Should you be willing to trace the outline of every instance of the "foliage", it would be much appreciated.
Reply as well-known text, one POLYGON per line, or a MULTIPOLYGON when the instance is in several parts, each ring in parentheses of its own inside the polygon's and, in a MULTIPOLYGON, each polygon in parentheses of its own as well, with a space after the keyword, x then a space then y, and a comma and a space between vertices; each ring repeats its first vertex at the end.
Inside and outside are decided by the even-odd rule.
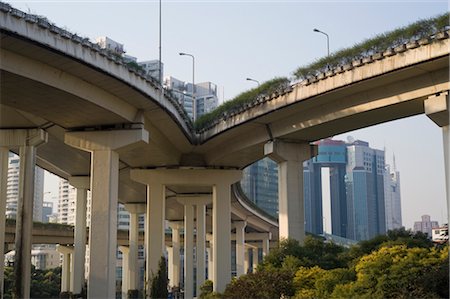
POLYGON ((257 87, 244 92, 235 97, 235 98, 224 103, 209 113, 205 114, 198 118, 194 124, 194 128, 198 131, 211 125, 217 120, 226 115, 237 111, 246 105, 258 100, 258 98, 271 95, 275 92, 280 91, 288 87, 290 81, 286 78, 275 78, 265 82, 257 87))
POLYGON ((294 290, 292 281, 294 273, 288 270, 271 268, 272 269, 266 269, 245 275, 242 275, 239 279, 235 279, 227 286, 223 295, 224 298, 285 298, 294 295, 294 290))
POLYGON ((302 247, 296 240, 290 239, 281 241, 279 247, 272 250, 266 257, 260 267, 265 268, 275 267, 276 268, 293 268, 293 266, 300 267, 300 266, 307 267, 319 266, 323 269, 331 269, 345 267, 348 261, 347 256, 343 254, 346 250, 346 249, 333 243, 324 242, 320 239, 311 236, 307 236, 302 247))
MULTIPOLYGON (((61 267, 45 270, 40 270, 32 266, 30 298, 59 298, 61 287, 61 267)), ((14 282, 14 272, 12 267, 5 267, 4 290, 4 299, 13 298, 14 282)))
POLYGON ((420 20, 408 26, 402 27, 386 33, 380 34, 370 39, 365 40, 357 44, 350 48, 346 48, 333 53, 329 56, 321 58, 305 66, 299 68, 293 73, 297 79, 306 79, 310 77, 315 76, 330 69, 352 63, 352 61, 366 57, 401 45, 411 41, 426 38, 449 26, 449 14, 445 13, 436 17, 428 19, 420 20))
POLYGON ((344 258, 354 265, 359 259, 359 258, 372 252, 377 250, 383 246, 404 245, 410 248, 416 247, 423 248, 430 248, 434 245, 427 237, 424 233, 420 232, 415 233, 410 230, 406 230, 402 226, 402 228, 388 231, 386 235, 380 235, 373 238, 369 240, 360 241, 357 245, 352 247, 349 251, 345 253, 346 257, 344 258))
POLYGON ((208 297, 213 291, 213 282, 210 280, 205 280, 205 282, 200 287, 200 298, 203 299, 208 298, 208 297))
POLYGON ((158 271, 157 275, 152 277, 151 283, 150 298, 167 298, 168 296, 168 278, 166 260, 164 256, 162 256, 159 263, 158 271))
POLYGON ((448 247, 442 249, 414 248, 409 248, 404 245, 397 245, 390 247, 383 247, 360 259, 356 266, 356 273, 357 277, 356 281, 336 289, 332 297, 338 297, 344 295, 351 297, 382 298, 437 298, 448 297, 448 290, 449 286, 448 281, 448 247))

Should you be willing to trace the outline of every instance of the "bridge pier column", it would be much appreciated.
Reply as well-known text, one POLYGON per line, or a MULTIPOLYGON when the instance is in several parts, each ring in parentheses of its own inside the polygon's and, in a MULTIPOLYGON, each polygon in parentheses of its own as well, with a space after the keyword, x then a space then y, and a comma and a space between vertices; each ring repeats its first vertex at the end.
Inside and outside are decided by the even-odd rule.
POLYGON ((250 262, 249 249, 246 245, 245 247, 244 258, 244 274, 248 274, 250 271, 249 272, 250 266, 250 262))
POLYGON ((13 148, 19 148, 20 163, 19 178, 19 195, 17 205, 17 209, 15 239, 15 260, 14 271, 16 280, 15 281, 14 295, 18 298, 30 298, 31 272, 31 245, 33 217, 34 179, 35 174, 36 156, 36 147, 43 143, 47 142, 47 133, 41 129, 0 129, 0 147, 13 148))
POLYGON ((150 290, 152 277, 156 275, 158 271, 158 265, 161 258, 164 254, 165 244, 165 215, 166 187, 160 180, 154 179, 151 171, 143 170, 131 170, 130 175, 131 179, 141 183, 147 185, 147 197, 145 233, 146 267, 146 281, 147 288, 146 293, 150 295, 150 290))
POLYGON ((194 297, 194 265, 193 261, 194 251, 194 206, 189 199, 186 200, 178 198, 177 200, 184 205, 184 298, 190 299, 194 297))
POLYGON ((245 274, 244 266, 245 254, 245 228, 247 224, 246 221, 236 221, 238 222, 234 222, 236 230, 236 273, 237 277, 241 276, 241 275, 245 274))
MULTIPOLYGON (((213 257, 214 261, 213 272, 213 288, 215 292, 222 292, 225 290, 226 286, 231 280, 231 184, 236 181, 222 181, 219 179, 217 184, 213 186, 213 257)), ((239 172, 239 178, 241 176, 239 172)))
POLYGON ((129 248, 127 268, 122 269, 127 272, 127 276, 129 279, 128 290, 134 290, 137 292, 138 288, 139 272, 139 262, 138 257, 139 243, 139 215, 145 213, 146 204, 131 203, 125 204, 125 208, 130 214, 129 239, 129 248))
POLYGON ((2 240, 5 240, 5 224, 6 204, 7 188, 8 166, 9 148, 1 146, 0 149, 0 241, 0 259, 0 298, 3 298, 4 290, 4 256, 5 250, 4 246, 5 242, 2 240))
POLYGON ((450 158, 450 137, 449 120, 450 114, 449 105, 449 91, 445 91, 437 95, 433 95, 429 97, 424 102, 424 106, 426 115, 442 129, 443 137, 443 144, 444 156, 445 172, 446 195, 447 203, 448 215, 450 215, 450 158))
POLYGON ((73 247, 69 246, 67 246, 57 245, 57 251, 63 255, 62 263, 61 278, 61 293, 66 293, 70 292, 71 272, 71 257, 73 253, 73 247))
POLYGON ((87 190, 90 189, 90 180, 88 176, 73 176, 69 178, 69 184, 76 188, 76 202, 75 217, 74 240, 74 249, 70 287, 70 291, 75 295, 81 294, 84 286, 85 278, 85 265, 86 243, 86 224, 87 190))
POLYGON ((203 285, 206 278, 206 241, 206 205, 211 202, 211 198, 197 198, 196 201, 196 260, 197 264, 196 281, 196 293, 198 298, 200 294, 200 287, 203 285))
POLYGON ((117 215, 119 172, 119 156, 117 150, 125 147, 132 146, 138 142, 148 142, 148 132, 141 128, 136 129, 105 131, 89 131, 67 132, 65 136, 65 143, 71 146, 91 153, 91 190, 92 194, 89 239, 89 255, 88 298, 115 298, 116 278, 117 224, 117 215))
POLYGON ((279 236, 280 240, 284 238, 292 238, 297 240, 302 244, 305 238, 304 215, 303 173, 303 162, 315 155, 317 147, 309 145, 308 143, 293 143, 276 140, 265 144, 265 154, 278 163, 278 182, 279 204, 279 236))
POLYGON ((209 247, 206 249, 208 258, 208 280, 211 280, 212 282, 213 263, 212 248, 212 244, 213 243, 209 242, 209 247))
POLYGON ((180 287, 180 233, 180 229, 184 224, 180 222, 170 222, 169 225, 172 230, 172 245, 171 252, 172 250, 171 259, 169 255, 169 267, 172 269, 169 274, 170 285, 173 287, 180 287))
POLYGON ((131 290, 130 285, 129 266, 130 268, 129 259, 129 247, 125 246, 119 246, 119 249, 122 254, 122 289, 121 287, 122 295, 122 299, 128 299, 128 290, 131 290))
POLYGON ((255 273, 258 265, 259 263, 259 249, 258 247, 254 247, 253 249, 252 247, 252 272, 255 273))
MULTIPOLYGON (((241 178, 242 172, 238 170, 198 169, 158 169, 150 170, 134 169, 130 173, 132 179, 145 184, 152 182, 152 186, 187 186, 185 185, 211 186, 213 195, 213 260, 214 260, 213 273, 214 291, 223 292, 227 283, 231 281, 231 242, 230 238, 231 222, 231 185, 241 178)), ((148 230, 158 241, 152 242, 150 246, 155 246, 159 248, 152 252, 150 247, 150 255, 147 255, 147 261, 154 259, 156 254, 158 260, 162 254, 164 246, 164 216, 165 196, 161 191, 160 194, 154 208, 148 211, 154 213, 149 215, 150 222, 157 220, 159 227, 155 230, 148 230)), ((152 267, 148 267, 147 271, 151 271, 152 267)), ((151 186, 150 190, 155 189, 151 186)), ((157 270, 157 261, 155 267, 157 270)))
POLYGON ((262 251, 263 257, 264 257, 269 254, 270 242, 271 234, 269 233, 270 234, 266 237, 262 239, 262 251))

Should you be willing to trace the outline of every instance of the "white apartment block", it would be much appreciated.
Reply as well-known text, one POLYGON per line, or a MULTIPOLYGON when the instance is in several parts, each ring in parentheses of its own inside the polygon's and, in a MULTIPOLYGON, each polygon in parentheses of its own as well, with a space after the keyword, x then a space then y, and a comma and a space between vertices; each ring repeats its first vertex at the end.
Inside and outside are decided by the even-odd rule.
MULTIPOLYGON (((7 191, 6 202, 6 218, 15 218, 17 213, 17 206, 19 195, 19 183, 20 161, 20 157, 10 152, 9 156, 8 167, 7 191)), ((35 170, 34 197, 33 208, 33 220, 41 222, 43 221, 42 217, 43 201, 44 177, 44 170, 36 165, 35 170)))

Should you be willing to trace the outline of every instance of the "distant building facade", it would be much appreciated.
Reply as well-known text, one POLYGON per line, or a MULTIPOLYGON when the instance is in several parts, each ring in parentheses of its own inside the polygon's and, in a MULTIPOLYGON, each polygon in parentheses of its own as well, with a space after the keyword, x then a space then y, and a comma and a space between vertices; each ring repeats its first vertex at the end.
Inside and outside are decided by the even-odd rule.
MULTIPOLYGON (((217 86, 213 83, 209 82, 203 82, 195 84, 195 90, 196 112, 197 118, 204 114, 208 113, 216 108, 218 105, 217 86)), ((192 83, 182 81, 173 77, 169 76, 164 78, 164 87, 171 91, 178 101, 183 107, 191 119, 193 119, 193 114, 194 109, 193 100, 193 87, 192 83)))
MULTIPOLYGON (((6 218, 15 218, 17 213, 17 207, 19 195, 19 183, 20 161, 20 157, 10 152, 8 160, 8 172, 7 185, 6 208, 6 218)), ((33 200, 33 220, 41 222, 43 221, 42 217, 44 186, 44 170, 36 165, 35 170, 34 195, 33 200)))
POLYGON ((268 158, 261 159, 263 160, 258 161, 243 170, 243 177, 241 181, 241 186, 244 192, 247 196, 250 199, 265 211, 273 216, 277 217, 278 213, 278 168, 276 163, 268 158))
POLYGON ((430 216, 428 215, 422 215, 421 217, 421 221, 418 221, 414 222, 413 232, 422 232, 426 234, 430 238, 432 238, 432 229, 434 228, 438 228, 440 224, 436 221, 432 221, 430 216))
POLYGON ((389 165, 386 166, 385 181, 385 202, 386 230, 392 230, 402 228, 401 200, 400 185, 400 175, 395 166, 395 157, 394 160, 394 167, 392 171, 389 165))
MULTIPOLYGON (((346 142, 338 140, 325 139, 318 142, 318 155, 312 159, 303 163, 303 178, 305 225, 305 230, 314 234, 323 234, 322 179, 322 168, 329 168, 329 177, 331 213, 331 233, 336 236, 359 241, 369 239, 379 234, 384 234, 387 230, 402 227, 400 185, 400 173, 394 168, 393 172, 385 162, 384 151, 370 148, 368 143, 360 140, 346 142)), ((269 213, 276 216, 278 212, 278 176, 276 163, 266 158, 244 169, 241 186, 248 198, 269 213)))

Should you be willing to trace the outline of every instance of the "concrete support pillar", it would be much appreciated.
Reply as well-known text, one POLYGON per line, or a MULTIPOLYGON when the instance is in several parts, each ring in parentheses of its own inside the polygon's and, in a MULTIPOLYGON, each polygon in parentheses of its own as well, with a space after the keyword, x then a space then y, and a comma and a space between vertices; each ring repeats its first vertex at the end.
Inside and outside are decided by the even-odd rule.
POLYGON ((139 242, 139 215, 145 213, 146 204, 135 203, 137 204, 129 203, 125 204, 125 208, 130 214, 129 239, 128 267, 123 269, 127 271, 127 275, 129 279, 128 290, 138 290, 139 270, 138 256, 139 242))
POLYGON ((213 272, 214 291, 221 292, 225 291, 226 284, 230 282, 231 278, 231 238, 230 234, 231 228, 231 203, 230 205, 231 197, 230 185, 225 183, 219 183, 213 187, 213 257, 214 261, 213 272))
POLYGON ((237 277, 241 276, 241 275, 245 274, 244 266, 245 254, 245 233, 246 221, 237 221, 239 222, 234 222, 236 229, 236 271, 237 277))
POLYGON ((4 254, 5 250, 4 246, 5 234, 5 222, 6 204, 7 188, 8 166, 8 161, 9 151, 8 147, 0 147, 0 298, 3 298, 4 290, 4 254))
POLYGON ((126 246, 119 246, 119 250, 121 251, 122 255, 122 299, 128 299, 128 290, 131 290, 130 285, 129 266, 129 248, 126 246))
POLYGON ((446 196, 447 202, 447 215, 450 215, 450 129, 449 125, 442 127, 443 137, 444 156, 445 172, 446 196))
POLYGON ((139 142, 148 142, 148 132, 141 128, 126 130, 100 131, 89 131, 69 132, 65 134, 65 143, 76 148, 91 152, 91 191, 92 195, 89 237, 89 255, 88 298, 115 298, 116 274, 115 270, 116 264, 117 236, 117 214, 119 174, 119 156, 116 150, 134 145, 139 142))
POLYGON ((194 297, 194 287, 193 289, 194 281, 194 265, 193 261, 194 249, 194 206, 189 203, 184 203, 184 223, 185 221, 184 230, 184 298, 189 299, 194 297))
POLYGON ((147 294, 150 294, 150 290, 152 277, 156 275, 158 271, 158 265, 161 258, 164 254, 165 244, 165 218, 166 186, 158 176, 153 173, 155 171, 135 169, 130 172, 131 179, 147 185, 147 207, 145 231, 146 264, 147 294))
POLYGON ((259 256, 258 251, 259 253, 259 248, 257 247, 255 247, 251 250, 253 250, 252 255, 252 269, 253 273, 256 272, 257 267, 259 263, 259 256))
POLYGON ((449 120, 450 116, 449 101, 449 91, 445 91, 437 95, 433 95, 429 97, 424 102, 424 107, 426 115, 437 125, 442 128, 443 136, 444 161, 445 167, 445 173, 446 195, 447 203, 448 215, 450 215, 450 167, 450 162, 449 158, 450 154, 450 139, 449 120))
POLYGON ((180 287, 180 229, 184 224, 181 222, 170 222, 169 225, 172 230, 172 246, 171 250, 172 254, 172 259, 169 255, 169 267, 173 270, 169 274, 170 285, 173 287, 180 287))
MULTIPOLYGON (((36 147, 47 141, 47 133, 41 129, 0 129, 0 147, 5 148, 19 148, 20 161, 19 180, 19 195, 17 204, 15 250, 15 265, 14 269, 15 277, 15 285, 13 293, 16 298, 29 298, 30 294, 31 274, 31 241, 33 217, 34 179, 36 152, 36 147)), ((3 148, 2 157, 6 153, 3 148)), ((1 162, 4 163, 4 156, 1 162)), ((3 197, 2 201, 6 200, 3 197)))
POLYGON ((61 279, 61 293, 65 293, 70 292, 71 270, 71 257, 73 253, 73 247, 69 246, 65 246, 57 245, 57 251, 61 253, 63 256, 62 262, 61 279))
POLYGON ((246 274, 250 272, 249 270, 250 266, 249 250, 246 246, 245 248, 244 257, 244 274, 246 274))
MULTIPOLYGON (((195 169, 161 169, 149 170, 133 169, 130 173, 132 179, 142 183, 154 182, 151 184, 170 185, 187 185, 212 186, 213 192, 213 255, 214 265, 213 273, 214 291, 224 292, 225 286, 231 281, 231 244, 230 242, 231 190, 230 186, 241 178, 242 174, 240 170, 195 169)), ((154 208, 149 216, 151 222, 153 218, 161 219, 161 230, 152 230, 150 234, 159 235, 161 241, 151 242, 150 246, 159 246, 161 251, 164 247, 163 230, 164 210, 159 208, 154 208)), ((165 200, 160 200, 162 207, 165 200)), ((146 259, 148 260, 152 259, 151 255, 146 259)))
POLYGON ((315 155, 317 151, 317 147, 304 143, 290 143, 277 140, 265 144, 265 154, 278 163, 278 182, 279 204, 279 235, 280 239, 287 238, 293 238, 303 243, 305 237, 304 216, 303 171, 303 161, 308 159, 315 155))
POLYGON ((69 178, 69 184, 76 188, 76 202, 75 217, 74 240, 74 249, 71 280, 70 285, 70 290, 74 295, 81 294, 85 279, 85 266, 86 244, 86 235, 87 191, 90 187, 90 178, 87 176, 73 176, 69 178))
POLYGON ((269 250, 270 242, 269 238, 263 238, 262 241, 262 251, 263 257, 264 257, 269 254, 269 250))
POLYGON ((209 245, 210 244, 208 248, 206 249, 208 258, 208 280, 212 281, 213 263, 212 244, 210 241, 209 245))
POLYGON ((207 198, 200 198, 196 199, 196 260, 197 264, 196 281, 196 293, 198 298, 200 291, 200 287, 203 285, 206 278, 205 269, 206 271, 206 250, 205 252, 206 244, 206 205, 212 201, 209 197, 207 198))

